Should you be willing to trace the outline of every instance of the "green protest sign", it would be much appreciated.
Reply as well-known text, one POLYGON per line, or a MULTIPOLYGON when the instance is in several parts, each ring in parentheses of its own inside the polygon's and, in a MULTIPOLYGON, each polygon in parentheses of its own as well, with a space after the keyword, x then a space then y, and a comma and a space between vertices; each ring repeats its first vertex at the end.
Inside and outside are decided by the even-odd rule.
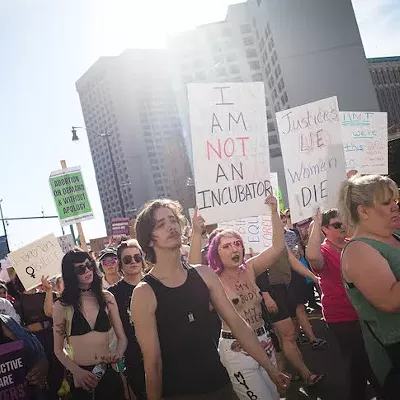
POLYGON ((61 225, 64 226, 80 222, 94 218, 92 210, 85 187, 80 167, 72 167, 69 168, 52 172, 50 176, 50 184, 61 225))

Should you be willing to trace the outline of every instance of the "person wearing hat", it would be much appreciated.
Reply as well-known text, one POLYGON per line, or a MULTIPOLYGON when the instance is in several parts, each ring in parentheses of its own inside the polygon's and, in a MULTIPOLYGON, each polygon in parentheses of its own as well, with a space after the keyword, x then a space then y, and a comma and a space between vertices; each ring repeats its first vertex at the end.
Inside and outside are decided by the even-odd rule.
POLYGON ((106 289, 118 282, 121 278, 119 271, 118 263, 117 250, 113 248, 105 248, 100 252, 99 257, 99 268, 103 275, 102 280, 103 288, 106 289))

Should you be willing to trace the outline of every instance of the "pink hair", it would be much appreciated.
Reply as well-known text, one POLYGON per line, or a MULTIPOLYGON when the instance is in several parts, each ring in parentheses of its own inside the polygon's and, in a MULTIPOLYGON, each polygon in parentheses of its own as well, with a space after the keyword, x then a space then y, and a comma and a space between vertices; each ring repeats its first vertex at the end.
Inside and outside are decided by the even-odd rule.
MULTIPOLYGON (((239 240, 242 246, 243 250, 243 258, 245 254, 244 244, 242 238, 236 231, 230 230, 224 230, 220 232, 214 237, 209 246, 207 257, 210 268, 219 275, 223 272, 224 266, 219 255, 218 250, 220 242, 223 237, 230 236, 234 237, 239 240)), ((243 264, 242 268, 246 264, 243 264)))

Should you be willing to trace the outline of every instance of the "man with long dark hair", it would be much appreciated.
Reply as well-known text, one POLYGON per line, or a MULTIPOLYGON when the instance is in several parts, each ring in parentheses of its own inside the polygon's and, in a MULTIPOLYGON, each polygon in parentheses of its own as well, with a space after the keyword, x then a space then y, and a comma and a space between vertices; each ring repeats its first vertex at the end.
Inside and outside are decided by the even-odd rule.
POLYGON ((228 374, 222 365, 209 328, 210 320, 210 302, 224 321, 228 323, 234 335, 245 350, 266 369, 276 384, 282 389, 286 388, 288 383, 287 377, 279 373, 260 344, 253 330, 239 315, 227 297, 217 275, 206 266, 198 266, 192 267, 182 263, 180 259, 181 233, 181 207, 178 203, 168 199, 159 199, 147 203, 137 218, 136 227, 137 239, 150 261, 154 266, 133 291, 131 310, 137 338, 143 354, 146 377, 146 387, 149 400, 158 400, 162 398, 223 400, 236 399, 228 374))
POLYGON ((116 365, 123 357, 126 348, 127 342, 114 296, 109 292, 103 291, 101 281, 96 269, 96 264, 89 254, 78 249, 68 252, 62 259, 62 274, 64 282, 64 290, 60 300, 55 303, 53 312, 54 326, 54 352, 63 365, 72 373, 71 390, 73 399, 92 399, 94 395, 96 400, 113 398, 118 399, 123 399, 124 393, 121 377, 116 370, 116 365), (109 351, 109 332, 112 327, 115 332, 118 341, 115 353, 109 351), (96 366, 102 368, 104 375, 99 379, 92 371, 96 366), (69 345, 64 349, 65 339, 69 345))

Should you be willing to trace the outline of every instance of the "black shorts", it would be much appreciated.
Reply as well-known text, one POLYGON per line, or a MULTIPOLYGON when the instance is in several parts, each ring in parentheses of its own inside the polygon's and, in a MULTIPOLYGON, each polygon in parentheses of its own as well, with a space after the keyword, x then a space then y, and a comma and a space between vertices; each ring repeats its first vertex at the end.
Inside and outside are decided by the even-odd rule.
POLYGON ((283 284, 277 284, 275 285, 270 285, 270 291, 269 293, 271 297, 277 305, 278 309, 278 313, 275 314, 269 313, 269 315, 271 322, 275 323, 288 318, 296 317, 296 310, 295 312, 296 307, 292 308, 289 297, 288 289, 287 285, 283 284))
POLYGON ((289 304, 290 308, 295 310, 297 306, 306 303, 308 297, 307 284, 304 277, 300 275, 296 272, 292 270, 292 279, 288 287, 288 292, 289 304))

